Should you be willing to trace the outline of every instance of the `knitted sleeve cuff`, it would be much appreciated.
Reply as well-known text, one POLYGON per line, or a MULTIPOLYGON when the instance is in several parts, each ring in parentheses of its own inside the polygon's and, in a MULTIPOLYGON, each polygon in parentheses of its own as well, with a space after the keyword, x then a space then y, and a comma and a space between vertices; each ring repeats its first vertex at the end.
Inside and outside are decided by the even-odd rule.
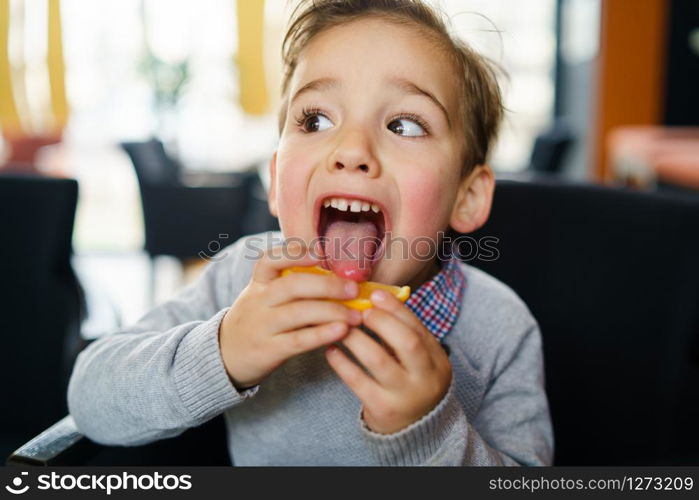
MULTIPOLYGON (((450 436, 461 433, 458 429, 463 428, 465 433, 468 427, 465 423, 465 416, 454 394, 454 381, 448 391, 437 406, 419 420, 407 427, 393 434, 379 434, 369 429, 360 414, 361 429, 365 442, 372 451, 381 466, 407 466, 428 465, 435 462, 441 448, 450 436)), ((459 437, 465 440, 466 435, 459 437)))
POLYGON ((224 308, 210 319, 198 325, 182 338, 174 357, 173 372, 175 384, 182 403, 195 421, 205 421, 221 413, 227 409, 255 395, 260 386, 257 386, 238 392, 232 383, 226 371, 220 351, 218 336, 220 324, 228 308, 224 308))

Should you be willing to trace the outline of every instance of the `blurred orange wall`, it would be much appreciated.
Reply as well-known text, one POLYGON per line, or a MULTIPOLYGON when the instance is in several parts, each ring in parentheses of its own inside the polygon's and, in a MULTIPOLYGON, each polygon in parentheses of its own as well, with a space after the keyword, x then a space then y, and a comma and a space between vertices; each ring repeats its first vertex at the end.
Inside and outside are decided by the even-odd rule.
POLYGON ((598 76, 596 123, 592 171, 596 179, 602 181, 608 180, 610 176, 605 144, 608 132, 615 126, 637 124, 660 124, 662 117, 663 84, 666 53, 666 32, 668 0, 602 0, 600 54, 598 76))

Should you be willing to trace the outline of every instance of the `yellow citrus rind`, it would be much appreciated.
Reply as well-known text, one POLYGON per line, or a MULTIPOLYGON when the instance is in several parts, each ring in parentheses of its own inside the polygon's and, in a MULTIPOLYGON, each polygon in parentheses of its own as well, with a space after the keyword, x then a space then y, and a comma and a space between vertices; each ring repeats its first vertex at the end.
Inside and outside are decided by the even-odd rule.
MULTIPOLYGON (((362 311, 373 307, 370 298, 371 293, 375 290, 384 290, 393 295, 403 303, 407 300, 411 291, 409 286, 392 286, 370 281, 358 283, 360 292, 356 298, 348 300, 335 300, 338 302, 352 309, 362 311)), ((306 267, 294 266, 282 271, 281 275, 285 276, 291 273, 295 273, 299 272, 328 275, 333 273, 330 271, 317 266, 306 267)))

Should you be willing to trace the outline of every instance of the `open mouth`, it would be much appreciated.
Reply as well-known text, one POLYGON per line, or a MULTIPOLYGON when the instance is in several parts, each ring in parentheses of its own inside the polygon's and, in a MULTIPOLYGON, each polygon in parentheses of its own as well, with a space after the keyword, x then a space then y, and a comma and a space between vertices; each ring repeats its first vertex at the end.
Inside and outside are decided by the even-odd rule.
POLYGON ((374 266, 383 253, 387 222, 385 209, 376 201, 358 197, 334 195, 319 199, 318 234, 321 238, 324 256, 324 266, 340 276, 357 281, 367 281, 371 275, 374 266))

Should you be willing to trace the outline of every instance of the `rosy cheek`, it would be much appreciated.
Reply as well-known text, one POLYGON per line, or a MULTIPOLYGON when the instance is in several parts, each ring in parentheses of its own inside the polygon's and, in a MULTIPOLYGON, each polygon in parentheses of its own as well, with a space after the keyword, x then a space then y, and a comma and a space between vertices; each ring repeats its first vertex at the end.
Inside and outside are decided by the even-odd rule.
POLYGON ((407 237, 422 236, 433 236, 439 231, 443 230, 448 221, 448 210, 452 194, 449 186, 445 186, 442 178, 434 172, 403 178, 400 183, 400 189, 402 204, 401 228, 407 237))
POLYGON ((300 236, 305 222, 304 217, 306 212, 298 209, 306 205, 306 195, 308 179, 308 172, 305 171, 306 162, 299 160, 288 159, 278 165, 277 178, 277 199, 279 207, 279 214, 280 224, 286 236, 296 235, 300 236))

